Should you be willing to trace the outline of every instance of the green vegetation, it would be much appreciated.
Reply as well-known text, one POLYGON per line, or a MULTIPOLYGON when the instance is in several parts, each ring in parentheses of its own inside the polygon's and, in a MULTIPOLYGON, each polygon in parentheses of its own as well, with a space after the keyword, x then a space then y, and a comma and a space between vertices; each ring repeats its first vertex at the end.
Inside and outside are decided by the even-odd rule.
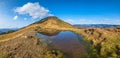
POLYGON ((50 51, 45 52, 47 53, 46 54, 45 58, 66 58, 66 56, 59 50, 55 50, 57 49, 50 51))
POLYGON ((103 42, 101 45, 101 47, 102 47, 100 51, 100 55, 104 57, 104 58, 107 57, 116 58, 120 58, 120 38, 113 38, 109 39, 107 42, 103 42))
POLYGON ((90 31, 89 29, 84 29, 87 31, 84 31, 88 33, 85 34, 86 33, 81 33, 84 34, 85 39, 85 41, 86 41, 90 44, 89 47, 88 58, 120 58, 120 35, 119 37, 120 33, 118 32, 120 30, 115 28, 110 28, 109 32, 108 29, 94 29, 94 31, 90 31), (88 35, 90 36, 85 36, 88 35), (117 31, 115 31, 116 29, 117 31))

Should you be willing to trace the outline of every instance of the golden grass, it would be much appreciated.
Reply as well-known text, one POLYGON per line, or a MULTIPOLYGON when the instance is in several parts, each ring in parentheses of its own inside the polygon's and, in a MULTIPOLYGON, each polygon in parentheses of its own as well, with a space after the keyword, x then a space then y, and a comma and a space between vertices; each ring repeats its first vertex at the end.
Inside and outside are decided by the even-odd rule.
MULTIPOLYGON (((16 40, 20 37, 26 35, 24 34, 29 34, 29 32, 34 32, 34 33, 43 31, 44 32, 49 33, 45 31, 53 32, 51 31, 53 30, 65 31, 69 30, 67 31, 72 31, 83 36, 84 36, 84 38, 85 40, 90 42, 91 46, 89 47, 92 47, 91 52, 92 56, 91 54, 90 57, 95 56, 97 58, 110 58, 108 57, 115 58, 120 58, 120 50, 119 52, 120 48, 120 28, 88 28, 78 29, 74 27, 67 23, 60 20, 51 18, 49 21, 48 18, 45 22, 44 20, 41 22, 35 23, 28 26, 22 29, 12 33, 1 35, 0 36, 0 43, 2 43, 12 41, 12 39, 16 40)), ((52 52, 48 52, 47 51, 48 55, 45 57, 48 57, 51 58, 49 57, 53 54, 49 54, 49 53, 53 53, 52 52)), ((6 52, 2 53, 5 55, 8 53, 6 52)), ((29 43, 24 42, 26 45, 29 43)), ((28 42, 30 43, 31 42, 33 41, 28 42)), ((13 44, 14 43, 10 44, 13 45, 13 44)), ((17 43, 16 41, 15 43, 17 43)), ((7 43, 6 45, 8 45, 7 43)), ((58 58, 60 58, 59 56, 58 58)))

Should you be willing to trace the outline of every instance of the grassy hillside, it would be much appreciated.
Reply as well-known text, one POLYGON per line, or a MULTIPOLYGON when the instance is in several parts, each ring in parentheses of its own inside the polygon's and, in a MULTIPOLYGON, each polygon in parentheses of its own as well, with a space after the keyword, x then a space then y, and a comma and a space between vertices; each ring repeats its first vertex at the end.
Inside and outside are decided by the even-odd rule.
POLYGON ((90 50, 88 58, 119 58, 120 56, 120 35, 119 37, 120 33, 120 28, 118 27, 114 28, 88 28, 76 30, 73 31, 84 36, 84 40, 88 41, 90 44, 89 50, 90 48, 90 50))
POLYGON ((10 33, 6 34, 0 35, 0 58, 19 58, 17 57, 22 58, 66 58, 66 56, 61 51, 56 49, 50 48, 50 46, 46 44, 44 44, 44 42, 39 41, 40 37, 39 39, 36 34, 39 32, 43 32, 47 33, 47 32, 51 34, 51 33, 55 33, 58 32, 58 28, 60 30, 59 28, 61 27, 64 28, 62 27, 67 28, 72 28, 72 26, 71 25, 60 20, 55 17, 47 17, 49 18, 44 18, 45 22, 44 20, 44 23, 42 19, 38 24, 37 22, 28 26, 25 27, 15 32, 10 33), (64 24, 65 25, 60 25, 60 24, 64 24))
POLYGON ((32 24, 41 24, 41 26, 48 27, 46 28, 51 27, 57 28, 55 27, 67 28, 65 27, 69 28, 67 27, 72 28, 74 26, 72 26, 68 23, 63 21, 56 17, 52 16, 49 17, 45 17, 47 18, 41 19, 41 20, 34 23, 32 24))
POLYGON ((13 40, 10 40, 5 42, 1 42, 0 45, 0 58, 65 58, 65 57, 61 51, 57 50, 55 50, 48 47, 50 46, 48 46, 42 42, 40 42, 38 36, 37 38, 35 32, 32 31, 30 32, 25 33, 21 36, 17 37, 13 40))
POLYGON ((46 18, 45 18, 28 26, 25 27, 15 32, 2 35, 0 35, 0 58, 19 58, 17 57, 24 58, 65 58, 66 56, 59 50, 50 48, 50 46, 45 44, 43 43, 45 42, 40 42, 38 36, 37 38, 36 33, 41 33, 49 35, 51 35, 59 33, 61 31, 65 31, 67 30, 72 31, 81 35, 84 36, 84 40, 85 40, 89 43, 88 58, 120 58, 120 27, 110 28, 87 28, 79 29, 74 27, 68 23, 64 22, 60 20, 56 17, 48 17, 46 18))

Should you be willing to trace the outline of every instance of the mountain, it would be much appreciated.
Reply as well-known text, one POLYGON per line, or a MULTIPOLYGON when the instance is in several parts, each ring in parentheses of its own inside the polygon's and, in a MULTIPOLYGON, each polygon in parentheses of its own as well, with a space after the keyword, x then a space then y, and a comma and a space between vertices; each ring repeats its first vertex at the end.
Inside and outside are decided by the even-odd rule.
POLYGON ((113 26, 111 27, 113 28, 107 28, 110 26, 106 25, 96 25, 90 28, 77 28, 68 23, 63 21, 56 17, 52 16, 41 19, 41 20, 29 25, 14 32, 6 34, 0 35, 0 58, 32 58, 66 58, 67 55, 63 53, 63 52, 58 49, 51 48, 51 45, 45 43, 39 40, 42 39, 37 36, 37 33, 40 33, 51 36, 52 35, 57 34, 62 31, 70 31, 74 32, 78 35, 81 35, 88 45, 88 54, 86 56, 89 58, 120 58, 120 35, 120 28, 118 25, 117 27, 113 26), (103 26, 99 28, 96 28, 100 26, 103 26))
POLYGON ((52 16, 45 18, 32 24, 32 25, 36 25, 37 29, 35 29, 36 31, 47 35, 53 35, 57 33, 59 33, 59 31, 64 30, 68 30, 70 28, 75 28, 73 26, 68 23, 63 21, 56 17, 52 16), (41 32, 41 30, 42 30, 42 31, 41 32))
POLYGON ((3 32, 1 31, 0 31, 1 34, 3 32))
POLYGON ((20 28, 2 28, 1 27, 0 32, 6 32, 12 30, 18 30, 20 28))
POLYGON ((73 26, 76 26, 74 27, 83 28, 111 28, 120 26, 120 25, 115 25, 103 24, 77 24, 73 26))
POLYGON ((73 28, 73 26, 68 23, 62 21, 56 17, 51 16, 53 17, 48 17, 41 20, 30 25, 20 29, 15 32, 6 34, 0 35, 0 58, 19 58, 17 57, 22 58, 64 58, 66 57, 63 52, 60 52, 62 51, 56 49, 52 49, 50 46, 45 44, 45 43, 40 41, 39 39, 42 39, 37 37, 39 36, 35 35, 40 32, 41 34, 41 32, 45 34, 51 34, 49 35, 56 33, 65 29, 67 30, 67 28, 73 28))
POLYGON ((0 34, 4 34, 8 32, 13 31, 19 30, 19 28, 1 28, 0 30, 0 34))
POLYGON ((42 26, 40 27, 44 27, 47 28, 45 27, 49 28, 47 27, 52 28, 73 28, 71 27, 73 26, 68 23, 63 21, 56 17, 52 16, 42 19, 41 20, 34 23, 32 24, 40 24, 42 26))

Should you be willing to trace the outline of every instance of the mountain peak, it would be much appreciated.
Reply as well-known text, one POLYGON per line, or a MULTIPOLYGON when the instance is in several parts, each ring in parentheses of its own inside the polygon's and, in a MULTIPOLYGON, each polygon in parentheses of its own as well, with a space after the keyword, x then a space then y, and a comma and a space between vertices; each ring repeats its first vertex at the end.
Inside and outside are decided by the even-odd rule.
POLYGON ((72 27, 72 25, 66 22, 65 22, 54 16, 51 16, 44 18, 39 21, 38 21, 32 24, 40 24, 40 26, 49 27, 64 27, 64 28, 68 27, 72 27))
POLYGON ((55 16, 50 16, 45 18, 44 18, 39 21, 38 21, 33 24, 37 24, 42 23, 46 21, 53 20, 53 21, 57 20, 61 20, 59 19, 55 16))
POLYGON ((36 22, 32 25, 37 27, 34 29, 38 32, 40 32, 40 33, 48 35, 49 33, 49 35, 58 33, 59 31, 65 29, 66 30, 70 28, 72 28, 74 27, 70 24, 61 20, 58 18, 54 16, 52 16, 44 18, 39 21, 36 22), (36 25, 34 25, 34 24, 35 24, 36 25), (41 32, 41 30, 42 30, 42 31, 41 32))
POLYGON ((48 16, 47 18, 46 16, 46 20, 48 18, 53 18, 56 19, 54 18, 59 19, 55 16, 48 16))

